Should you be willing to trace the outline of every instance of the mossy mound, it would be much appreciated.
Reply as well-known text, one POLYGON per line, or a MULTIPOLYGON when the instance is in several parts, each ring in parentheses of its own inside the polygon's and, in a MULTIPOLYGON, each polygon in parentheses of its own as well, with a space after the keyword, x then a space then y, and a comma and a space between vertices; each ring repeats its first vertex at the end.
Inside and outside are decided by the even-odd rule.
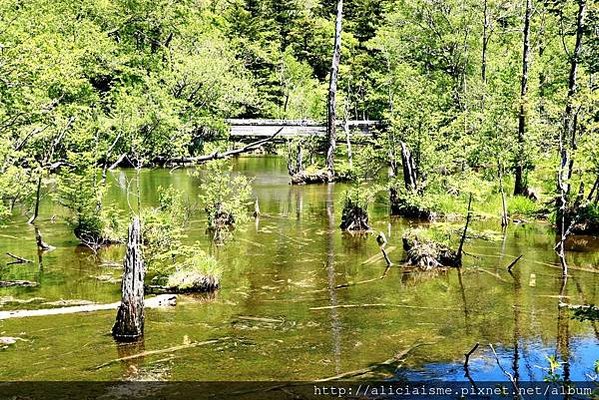
POLYGON ((451 249, 445 244, 436 241, 432 239, 417 235, 414 231, 410 231, 402 236, 403 247, 407 254, 407 263, 412 266, 425 271, 439 268, 456 267, 461 267, 461 260, 455 251, 451 249))

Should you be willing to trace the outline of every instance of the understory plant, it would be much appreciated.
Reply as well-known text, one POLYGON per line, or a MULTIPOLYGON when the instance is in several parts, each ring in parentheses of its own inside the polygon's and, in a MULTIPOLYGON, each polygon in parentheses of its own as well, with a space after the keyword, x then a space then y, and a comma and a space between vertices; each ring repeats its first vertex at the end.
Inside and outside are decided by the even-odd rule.
POLYGON ((219 242, 229 236, 233 228, 243 224, 249 219, 248 206, 251 202, 251 181, 243 175, 234 173, 231 167, 223 160, 210 162, 204 169, 197 171, 202 180, 200 187, 201 193, 199 197, 207 215, 208 231, 213 234, 214 239, 219 242))

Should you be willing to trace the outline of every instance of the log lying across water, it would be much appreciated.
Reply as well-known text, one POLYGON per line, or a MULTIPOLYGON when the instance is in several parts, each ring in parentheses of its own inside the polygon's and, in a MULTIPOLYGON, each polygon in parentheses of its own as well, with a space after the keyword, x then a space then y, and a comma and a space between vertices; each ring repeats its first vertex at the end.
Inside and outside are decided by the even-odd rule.
POLYGON ((37 287, 39 284, 36 282, 29 281, 25 280, 12 280, 10 281, 0 281, 0 288, 11 287, 37 287))
MULTIPOLYGON (((0 320, 5 320, 5 319, 56 315, 93 312, 108 310, 114 310, 119 308, 122 302, 114 302, 116 303, 104 304, 95 304, 76 306, 43 309, 31 310, 0 311, 0 320)), ((152 298, 147 298, 145 302, 145 308, 159 308, 172 306, 176 305, 176 295, 160 295, 152 298)))

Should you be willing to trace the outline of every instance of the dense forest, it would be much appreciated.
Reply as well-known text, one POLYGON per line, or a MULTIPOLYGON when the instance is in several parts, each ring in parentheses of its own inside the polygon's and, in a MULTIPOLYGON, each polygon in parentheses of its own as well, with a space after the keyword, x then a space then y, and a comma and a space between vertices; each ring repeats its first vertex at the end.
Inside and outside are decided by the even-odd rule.
MULTIPOLYGON (((381 281, 380 276, 336 284, 335 255, 353 266, 352 254, 366 255, 369 237, 376 237, 376 255, 355 266, 357 271, 384 260, 384 278, 393 264, 391 250, 404 244, 404 266, 427 271, 461 266, 464 243, 503 236, 503 258, 506 240, 528 240, 507 268, 511 278, 491 269, 469 290, 500 288, 510 314, 514 310, 514 342, 518 352, 521 290, 534 290, 538 271, 525 264, 529 285, 524 289, 511 271, 522 257, 549 247, 552 259, 541 258, 538 263, 561 271, 556 341, 569 361, 569 342, 564 345, 563 332, 568 269, 596 273, 596 266, 580 265, 581 256, 569 250, 592 245, 599 234, 599 1, 583 0, 0 0, 0 228, 17 227, 38 250, 40 270, 43 256, 56 248, 63 253, 70 245, 53 243, 56 219, 66 226, 71 238, 103 267, 99 253, 125 255, 125 272, 146 266, 148 277, 130 288, 123 278, 123 303, 132 290, 144 310, 143 294, 213 292, 231 264, 226 245, 236 237, 264 260, 265 271, 305 256, 314 242, 313 261, 296 267, 310 277, 280 278, 278 269, 271 280, 255 285, 265 290, 281 282, 308 286, 322 270, 304 271, 323 253, 328 290, 331 305, 314 304, 310 311, 332 310, 331 319, 339 318, 336 307, 359 308, 357 304, 337 305, 336 290, 381 281), (273 201, 281 187, 259 198, 256 181, 233 168, 243 153, 255 160, 266 154, 284 162, 286 200, 273 201), (231 135, 232 120, 271 122, 283 128, 256 141, 231 135), (323 127, 321 135, 282 135, 288 126, 323 127), (549 228, 549 239, 532 238, 528 226, 549 228), (142 184, 144 171, 155 173, 159 188, 142 184), (294 206, 299 231, 282 233, 287 227, 294 206), (335 253, 335 234, 342 232, 343 250, 335 253), (183 190, 179 171, 196 186, 183 190), (344 190, 335 209, 334 187, 344 190), (260 214, 271 224, 260 229, 260 214), (314 209, 304 211, 303 195, 314 209), (56 207, 44 216, 44 203, 56 207), (194 229, 201 222, 203 237, 194 229), (275 245, 260 243, 267 236, 275 245)), ((456 267, 459 281, 449 281, 439 297, 463 305, 467 335, 471 335, 462 270, 456 267), (463 295, 450 300, 450 288, 463 295)), ((361 299, 370 308, 399 303, 388 280, 376 287, 382 299, 361 299)), ((572 305, 582 322, 597 319, 597 307, 572 305)), ((41 282, 0 279, 0 286, 39 287, 41 282)), ((424 293, 436 302, 439 286, 424 278, 424 293)), ((546 300, 555 295, 554 286, 540 282, 546 300)), ((35 263, 22 255, 8 253, 15 263, 35 263)), ((274 321, 250 316, 237 324, 274 321)), ((235 269, 230 278, 244 283, 245 276, 235 269)), ((140 322, 127 321, 143 334, 143 312, 140 322)), ((413 291, 414 309, 420 309, 418 289, 413 291)), ((481 321, 485 321, 487 310, 475 310, 481 321)), ((333 320, 333 337, 342 324, 333 320)), ((581 298, 586 287, 575 281, 581 298)), ((252 279, 264 278, 250 267, 252 279)), ((414 336, 429 334, 416 326, 414 336)), ((484 267, 488 259, 471 257, 484 267)), ((480 340, 475 329, 469 339, 480 340)), ((238 253, 234 262, 247 261, 238 253)))
POLYGON ((398 0, 312 1, 98 1, 28 2, 3 0, 0 7, 0 135, 1 145, 0 216, 7 218, 18 207, 35 222, 41 196, 48 191, 73 212, 75 235, 96 242, 117 218, 101 207, 107 170, 117 165, 138 167, 162 165, 229 147, 227 118, 303 119, 327 122, 328 139, 289 142, 285 152, 290 160, 290 175, 323 169, 326 157, 327 180, 354 180, 359 189, 348 194, 348 202, 364 209, 374 194, 387 187, 392 214, 425 217, 457 211, 467 201, 461 193, 475 193, 475 203, 489 206, 480 212, 501 213, 504 226, 508 213, 552 217, 560 232, 597 230, 599 190, 599 125, 597 69, 599 54, 599 9, 594 1, 402 1, 398 0), (352 154, 349 136, 346 147, 336 146, 336 125, 347 120, 380 120, 379 130, 352 154), (359 187, 360 183, 377 181, 388 168, 388 179, 380 186, 359 187), (311 155, 306 168, 302 147, 311 155))

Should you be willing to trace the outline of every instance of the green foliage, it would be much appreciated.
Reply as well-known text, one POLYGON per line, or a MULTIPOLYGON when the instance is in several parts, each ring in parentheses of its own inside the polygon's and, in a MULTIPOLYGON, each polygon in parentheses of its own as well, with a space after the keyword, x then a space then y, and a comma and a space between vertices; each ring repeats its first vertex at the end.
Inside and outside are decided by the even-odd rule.
POLYGON ((187 255, 180 261, 174 265, 174 272, 169 275, 166 281, 166 287, 176 287, 181 290, 185 291, 193 288, 194 276, 205 277, 210 277, 219 280, 222 274, 222 268, 215 258, 199 250, 196 251, 188 249, 187 255))
POLYGON ((85 154, 71 155, 72 166, 61 171, 57 178, 55 200, 70 211, 67 220, 73 229, 75 236, 84 243, 93 246, 122 241, 126 234, 126 228, 117 209, 102 204, 105 187, 99 183, 100 174, 97 168, 91 164, 90 156, 85 154))
POLYGON ((204 168, 198 171, 201 181, 200 187, 201 191, 200 200, 207 214, 208 220, 208 228, 212 230, 219 231, 223 230, 228 231, 232 226, 241 225, 248 220, 248 206, 251 202, 251 197, 252 191, 250 182, 244 175, 233 173, 232 168, 224 161, 213 161, 204 168))

